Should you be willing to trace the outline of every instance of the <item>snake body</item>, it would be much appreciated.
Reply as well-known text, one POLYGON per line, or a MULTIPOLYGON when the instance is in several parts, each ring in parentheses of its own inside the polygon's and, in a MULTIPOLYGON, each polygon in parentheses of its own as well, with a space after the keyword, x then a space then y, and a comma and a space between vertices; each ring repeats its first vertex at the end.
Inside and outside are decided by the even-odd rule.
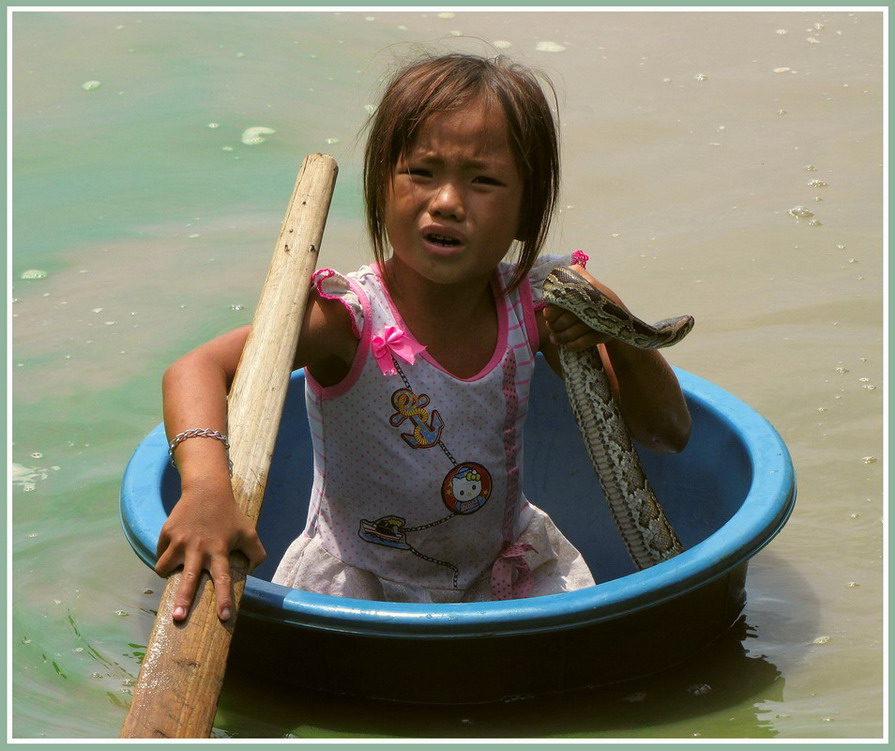
MULTIPOLYGON (((683 547, 667 518, 648 481, 621 415, 596 347, 577 353, 560 346, 559 352, 567 394, 587 451, 599 479, 612 515, 631 558, 640 570, 670 558, 683 551, 683 547)), ((573 270, 560 266, 549 272, 544 284, 544 301, 571 312, 590 327, 636 347, 654 349, 676 344, 691 330, 694 322, 690 315, 666 319, 650 325, 630 314, 573 270)))

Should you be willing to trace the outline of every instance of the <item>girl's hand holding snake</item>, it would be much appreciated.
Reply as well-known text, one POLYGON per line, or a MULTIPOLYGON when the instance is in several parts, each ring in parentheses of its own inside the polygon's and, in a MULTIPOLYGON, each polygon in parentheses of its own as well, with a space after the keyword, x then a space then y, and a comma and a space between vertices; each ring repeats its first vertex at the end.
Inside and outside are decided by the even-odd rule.
MULTIPOLYGON (((571 312, 557 306, 548 304, 544 310, 544 317, 550 333, 550 339, 553 344, 565 347, 572 351, 582 351, 595 346, 613 341, 612 337, 608 334, 596 331, 571 312)), ((615 293, 592 276, 580 265, 574 265, 570 267, 618 304, 621 308, 627 309, 615 293)))

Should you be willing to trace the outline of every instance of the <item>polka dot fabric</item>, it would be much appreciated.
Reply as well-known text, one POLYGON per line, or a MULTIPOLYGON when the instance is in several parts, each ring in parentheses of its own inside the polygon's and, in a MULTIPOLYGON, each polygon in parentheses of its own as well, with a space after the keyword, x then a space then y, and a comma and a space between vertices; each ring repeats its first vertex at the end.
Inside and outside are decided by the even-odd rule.
POLYGON ((499 318, 498 343, 491 361, 474 378, 457 379, 424 351, 409 360, 392 351, 393 375, 385 375, 372 351, 371 340, 395 342, 412 335, 391 302, 375 265, 344 276, 328 270, 317 274, 329 297, 342 301, 353 314, 360 342, 355 361, 344 382, 327 389, 306 377, 306 400, 314 449, 314 482, 305 529, 287 550, 273 581, 313 592, 378 600, 448 602, 505 599, 563 591, 594 583, 582 558, 544 513, 527 502, 521 491, 521 439, 538 340, 534 309, 535 291, 551 267, 570 259, 555 257, 541 263, 530 279, 508 295, 498 294, 513 270, 508 264, 499 268, 494 282, 499 318))

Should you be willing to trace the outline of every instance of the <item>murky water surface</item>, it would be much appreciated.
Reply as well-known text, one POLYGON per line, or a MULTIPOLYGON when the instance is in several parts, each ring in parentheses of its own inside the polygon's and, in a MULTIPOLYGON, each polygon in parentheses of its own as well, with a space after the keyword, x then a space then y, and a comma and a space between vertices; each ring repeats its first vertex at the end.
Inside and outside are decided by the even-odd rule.
POLYGON ((116 506, 119 480, 133 447, 160 420, 159 381, 164 366, 189 347, 250 319, 299 163, 305 154, 325 150, 342 166, 321 261, 348 271, 368 259, 360 215, 358 132, 376 98, 381 73, 421 44, 479 52, 502 50, 548 71, 561 93, 565 171, 562 210, 550 248, 588 250, 592 269, 648 319, 691 311, 698 327, 668 358, 732 391, 770 419, 789 444, 799 476, 799 502, 785 531, 750 565, 745 622, 730 638, 668 675, 610 689, 468 709, 407 708, 295 693, 231 674, 225 685, 214 733, 234 737, 876 738, 883 732, 883 285, 882 18, 880 12, 374 12, 336 13, 16 13, 13 20, 14 179, 12 504, 12 734, 28 738, 115 737, 122 723, 161 587, 158 579, 134 556, 120 532, 116 506))

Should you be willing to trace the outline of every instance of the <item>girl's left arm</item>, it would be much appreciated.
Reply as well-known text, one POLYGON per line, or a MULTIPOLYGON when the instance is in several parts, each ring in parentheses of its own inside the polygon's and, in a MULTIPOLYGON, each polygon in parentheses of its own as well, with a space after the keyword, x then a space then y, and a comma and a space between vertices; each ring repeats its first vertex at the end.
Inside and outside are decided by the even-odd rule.
MULTIPOLYGON (((593 346, 597 347, 622 415, 634 440, 655 451, 665 453, 680 452, 686 445, 691 431, 691 419, 683 394, 673 371, 659 351, 636 348, 591 329, 571 313, 554 306, 547 305, 539 318, 541 350, 555 371, 561 374, 558 356, 558 347, 563 346, 579 351, 593 346)), ((623 308, 627 309, 615 293, 597 280, 577 264, 574 269, 623 308)))

